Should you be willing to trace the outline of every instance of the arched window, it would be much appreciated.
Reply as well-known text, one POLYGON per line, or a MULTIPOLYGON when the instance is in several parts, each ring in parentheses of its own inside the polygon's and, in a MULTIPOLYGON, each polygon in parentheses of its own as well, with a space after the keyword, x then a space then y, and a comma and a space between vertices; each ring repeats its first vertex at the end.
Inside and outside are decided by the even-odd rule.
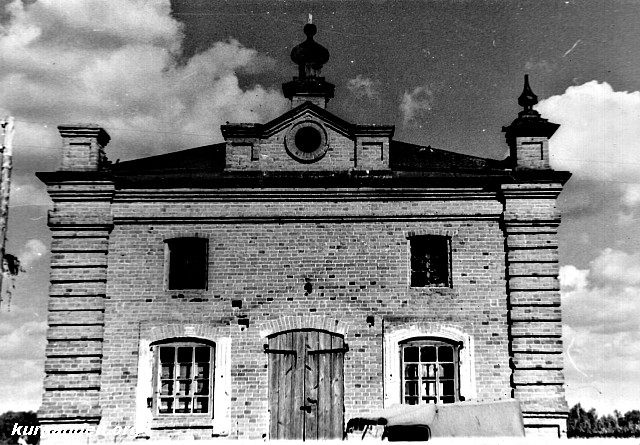
POLYGON ((452 403, 461 400, 459 379, 459 356, 460 344, 433 338, 420 338, 405 341, 400 344, 400 359, 402 371, 402 394, 401 399, 403 404, 452 403))
POLYGON ((154 412, 159 415, 174 415, 213 414, 213 409, 215 346, 210 344, 190 342, 173 342, 154 345, 155 353, 154 399, 153 404, 154 412))

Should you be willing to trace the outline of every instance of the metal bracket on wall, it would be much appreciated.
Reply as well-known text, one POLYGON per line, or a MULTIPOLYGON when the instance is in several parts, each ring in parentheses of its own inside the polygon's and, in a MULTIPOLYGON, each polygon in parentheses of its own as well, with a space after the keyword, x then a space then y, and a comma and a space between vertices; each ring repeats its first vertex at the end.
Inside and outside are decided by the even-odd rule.
POLYGON ((295 356, 293 357, 297 357, 297 352, 294 350, 273 349, 268 348, 268 344, 264 344, 263 347, 265 353, 280 354, 290 354, 295 356))
POLYGON ((312 350, 308 351, 307 352, 308 355, 325 354, 338 353, 345 353, 349 351, 349 349, 348 344, 345 344, 343 348, 331 349, 312 350))

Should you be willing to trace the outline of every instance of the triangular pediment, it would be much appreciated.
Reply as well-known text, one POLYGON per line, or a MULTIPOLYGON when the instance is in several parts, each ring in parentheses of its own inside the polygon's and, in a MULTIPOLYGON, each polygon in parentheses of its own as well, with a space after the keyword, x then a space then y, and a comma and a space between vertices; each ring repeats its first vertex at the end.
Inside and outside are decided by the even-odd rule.
POLYGON ((259 170, 264 171, 295 171, 302 170, 335 171, 345 171, 357 169, 374 170, 387 170, 389 165, 389 144, 394 131, 394 126, 362 125, 349 123, 309 100, 265 124, 228 124, 220 127, 227 144, 225 170, 230 171, 259 170))
POLYGON ((309 101, 297 107, 264 124, 239 124, 233 123, 220 126, 225 139, 241 137, 244 138, 248 137, 261 138, 269 137, 289 127, 293 122, 303 118, 308 118, 320 121, 344 136, 353 139, 357 129, 362 126, 352 124, 340 118, 332 113, 309 101))

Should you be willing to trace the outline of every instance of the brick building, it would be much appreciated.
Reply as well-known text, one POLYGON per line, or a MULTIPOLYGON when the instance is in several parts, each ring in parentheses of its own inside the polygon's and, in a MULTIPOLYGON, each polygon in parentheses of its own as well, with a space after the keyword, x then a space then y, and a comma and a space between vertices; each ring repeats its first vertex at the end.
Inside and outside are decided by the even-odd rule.
POLYGON ((292 109, 270 122, 222 125, 225 142, 111 165, 104 154, 110 136, 97 125, 62 125, 63 161, 59 171, 39 173, 55 205, 48 218, 53 237, 44 399, 39 415, 44 430, 101 427, 106 435, 111 427, 133 427, 141 438, 306 438, 341 437, 345 421, 393 404, 440 403, 517 398, 521 402, 527 433, 563 434, 567 409, 564 397, 557 231, 560 219, 555 202, 570 174, 550 169, 548 141, 557 128, 532 109, 537 101, 527 82, 518 102, 524 109, 504 131, 511 154, 501 162, 395 141, 393 125, 359 125, 344 121, 326 109, 335 87, 318 74, 330 54, 313 40, 315 25, 306 25, 307 40, 291 52, 299 75, 282 87, 292 109))

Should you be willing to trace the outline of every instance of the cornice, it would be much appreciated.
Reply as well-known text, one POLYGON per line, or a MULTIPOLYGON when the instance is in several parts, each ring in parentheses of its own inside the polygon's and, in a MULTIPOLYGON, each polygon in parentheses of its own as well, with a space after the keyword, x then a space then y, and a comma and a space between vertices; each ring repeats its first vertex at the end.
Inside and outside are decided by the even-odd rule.
POLYGON ((470 188, 466 189, 454 188, 426 189, 392 189, 356 188, 337 188, 335 189, 169 189, 164 190, 156 189, 119 189, 114 196, 114 202, 131 201, 230 202, 295 202, 334 201, 416 201, 469 200, 497 200, 497 191, 486 190, 482 188, 470 188))
POLYGON ((114 224, 121 225, 131 224, 135 225, 144 224, 206 224, 289 224, 312 223, 362 223, 385 222, 428 221, 498 221, 501 215, 456 214, 458 215, 327 215, 278 217, 274 216, 259 216, 251 215, 239 217, 188 217, 184 216, 166 217, 113 217, 114 224))

